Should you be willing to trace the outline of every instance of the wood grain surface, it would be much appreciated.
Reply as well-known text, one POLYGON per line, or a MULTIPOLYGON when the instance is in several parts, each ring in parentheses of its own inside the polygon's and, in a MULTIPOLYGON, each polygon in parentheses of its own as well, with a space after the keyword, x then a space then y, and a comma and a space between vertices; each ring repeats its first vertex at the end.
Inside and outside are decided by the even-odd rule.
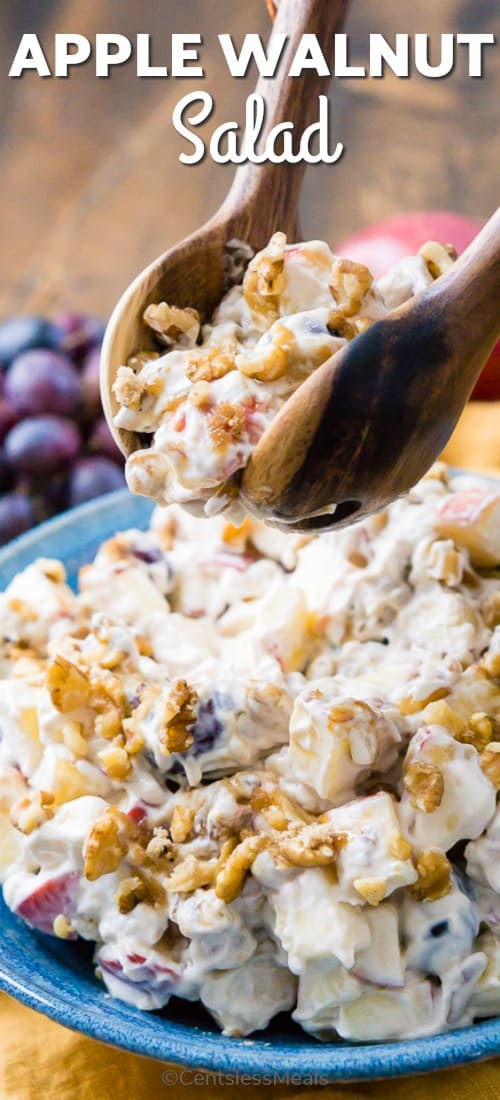
MULTIPOLYGON (((129 281, 153 258, 211 216, 227 190, 234 169, 205 162, 185 167, 177 159, 184 145, 170 122, 173 106, 183 94, 200 86, 200 80, 138 80, 132 64, 118 68, 108 80, 96 80, 91 64, 76 68, 68 80, 42 80, 30 72, 17 81, 6 77, 21 32, 38 31, 49 55, 55 31, 79 32, 92 38, 99 31, 114 31, 131 36, 148 31, 155 39, 154 63, 169 63, 169 34, 199 31, 203 36, 204 88, 216 97, 216 118, 203 129, 207 137, 217 121, 243 117, 243 102, 255 83, 254 70, 244 79, 232 80, 218 50, 217 34, 230 31, 238 44, 246 31, 269 32, 269 18, 263 0, 84 0, 2 0, 0 50, 2 125, 0 136, 1 206, 0 316, 18 309, 54 309, 63 305, 93 310, 105 317, 129 281)), ((331 243, 353 229, 392 212, 429 206, 487 216, 498 203, 498 51, 487 52, 486 79, 468 79, 463 56, 450 77, 432 82, 416 75, 409 80, 333 80, 333 129, 347 149, 339 164, 309 168, 303 194, 301 216, 305 234, 326 237, 331 243)), ((499 34, 500 11, 496 0, 369 0, 354 0, 349 21, 353 64, 366 60, 369 33, 487 31, 499 34)))

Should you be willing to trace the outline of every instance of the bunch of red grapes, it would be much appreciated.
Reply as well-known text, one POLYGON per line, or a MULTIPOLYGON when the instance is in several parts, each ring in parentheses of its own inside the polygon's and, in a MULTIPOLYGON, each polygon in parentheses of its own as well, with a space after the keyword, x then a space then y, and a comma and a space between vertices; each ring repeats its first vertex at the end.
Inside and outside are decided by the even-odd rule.
POLYGON ((123 459, 114 442, 102 414, 99 387, 99 358, 104 326, 97 318, 75 313, 64 313, 51 320, 35 316, 13 317, 0 325, 0 546, 45 519, 72 506, 124 486, 123 459))

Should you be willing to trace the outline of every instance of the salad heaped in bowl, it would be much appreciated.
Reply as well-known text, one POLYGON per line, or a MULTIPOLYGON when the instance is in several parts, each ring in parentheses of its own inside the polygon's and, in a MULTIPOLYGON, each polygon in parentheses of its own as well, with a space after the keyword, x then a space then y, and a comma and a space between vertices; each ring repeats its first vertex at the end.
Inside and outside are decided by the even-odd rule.
POLYGON ((41 558, 18 575, 1 596, 0 791, 1 871, 6 904, 32 928, 66 939, 95 941, 95 972, 112 994, 146 1010, 164 1007, 172 996, 201 1001, 227 1035, 248 1036, 284 1009, 308 1032, 322 1039, 385 1040, 447 1031, 500 1012, 500 822, 496 807, 500 768, 500 492, 479 478, 455 478, 440 464, 407 497, 380 514, 343 531, 313 537, 281 534, 248 519, 238 528, 221 516, 196 520, 175 504, 157 511, 150 531, 128 530, 107 541, 81 571, 76 595, 67 585, 61 562, 41 558))

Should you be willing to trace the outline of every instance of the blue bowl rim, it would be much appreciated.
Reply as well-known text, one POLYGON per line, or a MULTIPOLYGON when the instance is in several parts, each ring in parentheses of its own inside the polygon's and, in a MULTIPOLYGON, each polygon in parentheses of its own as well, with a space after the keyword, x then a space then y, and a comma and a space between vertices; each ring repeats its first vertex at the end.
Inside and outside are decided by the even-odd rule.
MULTIPOLYGON (((38 982, 18 975, 8 962, 0 960, 0 989, 18 1001, 69 1028, 121 1049, 162 1061, 229 1074, 236 1072, 264 1076, 272 1072, 307 1081, 313 1078, 349 1081, 401 1076, 447 1068, 497 1056, 500 1052, 500 1018, 484 1021, 469 1027, 437 1035, 394 1042, 358 1044, 303 1044, 294 1040, 276 1045, 268 1038, 237 1039, 217 1033, 200 1033, 198 1028, 186 1028, 185 1036, 179 1034, 180 1026, 158 1016, 158 1034, 148 1033, 146 1045, 141 1040, 141 1010, 130 1009, 132 1019, 137 1019, 137 1026, 122 1036, 117 1036, 112 1014, 103 1014, 98 1021, 75 996, 75 1003, 67 1004, 58 994, 57 987, 46 988, 41 975, 38 982)), ((97 519, 111 510, 119 512, 132 500, 127 488, 93 500, 53 518, 20 536, 0 550, 0 570, 14 567, 19 556, 25 558, 32 549, 36 555, 39 542, 47 536, 57 536, 88 518, 97 519)), ((146 500, 136 504, 139 522, 147 520, 151 507, 146 500)), ((108 1008, 114 1003, 108 998, 108 1008)))

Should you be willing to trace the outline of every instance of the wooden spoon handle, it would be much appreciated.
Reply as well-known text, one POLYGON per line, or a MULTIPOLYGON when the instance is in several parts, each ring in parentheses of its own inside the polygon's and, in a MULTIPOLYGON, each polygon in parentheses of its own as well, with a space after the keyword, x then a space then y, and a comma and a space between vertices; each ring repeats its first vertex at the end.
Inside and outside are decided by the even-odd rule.
MULTIPOLYGON (((299 78, 288 77, 288 70, 303 34, 314 34, 328 63, 334 59, 334 35, 343 28, 350 0, 281 0, 274 23, 270 43, 279 35, 287 35, 287 40, 276 75, 272 78, 259 77, 256 90, 264 99, 266 107, 265 127, 260 144, 261 149, 266 136, 275 125, 291 121, 294 125, 294 147, 296 151, 305 128, 318 119, 318 96, 327 94, 331 76, 320 77, 314 69, 305 70, 299 78)), ((282 228, 291 233, 303 177, 307 164, 302 161, 295 164, 274 164, 269 162, 259 165, 248 163, 239 167, 227 199, 229 209, 262 202, 261 215, 274 229, 282 228)), ((333 148, 337 141, 332 138, 333 148)))

